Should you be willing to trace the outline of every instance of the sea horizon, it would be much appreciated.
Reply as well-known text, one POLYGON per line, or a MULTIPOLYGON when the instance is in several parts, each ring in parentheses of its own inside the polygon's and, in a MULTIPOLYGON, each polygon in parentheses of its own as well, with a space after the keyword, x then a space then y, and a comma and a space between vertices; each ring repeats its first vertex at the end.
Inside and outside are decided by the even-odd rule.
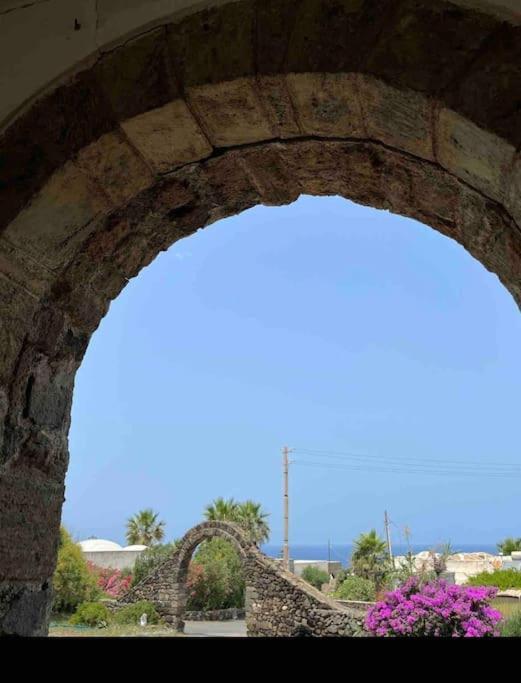
MULTIPOLYGON (((353 549, 353 544, 331 544, 328 549, 328 544, 290 544, 290 559, 297 560, 321 560, 340 561, 344 567, 348 565, 353 549)), ((498 554, 497 545, 493 543, 450 543, 454 553, 461 552, 485 552, 496 555, 498 554)), ((409 550, 414 554, 427 550, 439 548, 441 544, 413 543, 409 545, 396 543, 392 547, 394 556, 405 555, 409 550)), ((282 558, 282 544, 263 544, 260 549, 268 556, 274 558, 282 558)))

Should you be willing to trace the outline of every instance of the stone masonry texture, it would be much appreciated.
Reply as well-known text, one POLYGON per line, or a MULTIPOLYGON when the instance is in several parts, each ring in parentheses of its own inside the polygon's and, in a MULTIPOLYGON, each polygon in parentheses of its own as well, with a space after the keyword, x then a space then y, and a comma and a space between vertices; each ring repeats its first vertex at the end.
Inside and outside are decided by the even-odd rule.
POLYGON ((142 600, 152 602, 165 622, 177 630, 183 631, 185 621, 191 615, 185 613, 187 595, 186 582, 189 563, 195 549, 201 542, 216 537, 228 540, 237 549, 242 560, 246 588, 245 603, 245 613, 248 637, 295 637, 304 630, 311 636, 365 636, 363 628, 364 614, 360 611, 341 606, 293 574, 284 570, 252 545, 238 526, 229 522, 209 521, 198 525, 187 532, 172 555, 153 572, 118 600, 115 609, 142 600))
MULTIPOLYGON (((199 229, 258 204, 275 206, 293 202, 300 194, 339 195, 362 204, 412 217, 455 240, 498 277, 519 305, 521 301, 521 27, 490 12, 442 0, 242 0, 170 17, 152 26, 144 18, 142 29, 104 46, 48 84, 0 130, 0 634, 46 634, 68 457, 68 435, 74 378, 91 337, 117 294, 160 252, 199 229)), ((263 591, 261 612, 251 611, 251 633, 285 632, 291 627, 283 621, 272 622, 267 605, 290 593, 308 614, 312 602, 256 556, 250 568, 252 578, 261 565, 257 587, 270 576, 279 596, 263 591)), ((332 626, 316 604, 312 609, 315 621, 332 626)))

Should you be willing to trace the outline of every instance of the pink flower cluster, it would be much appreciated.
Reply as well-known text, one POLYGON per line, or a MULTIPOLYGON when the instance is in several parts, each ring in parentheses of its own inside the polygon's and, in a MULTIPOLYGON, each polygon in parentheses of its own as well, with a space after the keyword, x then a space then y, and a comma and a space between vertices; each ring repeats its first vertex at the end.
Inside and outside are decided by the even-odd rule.
POLYGON ((490 606, 489 602, 497 593, 496 588, 451 585, 442 580, 434 582, 422 584, 417 577, 413 577, 397 589, 386 594, 385 599, 370 609, 366 618, 366 629, 377 636, 428 637, 482 637, 499 635, 497 626, 502 614, 490 606))
POLYGON ((122 572, 118 569, 104 568, 99 567, 90 562, 88 562, 89 571, 95 575, 98 587, 105 593, 111 597, 117 598, 129 589, 132 579, 131 575, 122 576, 122 572))

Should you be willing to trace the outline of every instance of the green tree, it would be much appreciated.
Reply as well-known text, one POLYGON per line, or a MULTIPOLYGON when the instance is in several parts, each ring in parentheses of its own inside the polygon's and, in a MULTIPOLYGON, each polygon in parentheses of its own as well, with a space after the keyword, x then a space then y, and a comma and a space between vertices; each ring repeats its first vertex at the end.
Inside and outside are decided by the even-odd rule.
POLYGON ((237 521, 244 530, 251 542, 257 545, 268 542, 270 534, 270 529, 267 520, 268 514, 263 511, 260 503, 248 500, 238 505, 237 521))
POLYGON ((239 608, 244 606, 244 598, 245 584, 244 580, 242 562, 238 552, 230 542, 225 539, 215 538, 202 543, 199 547, 190 566, 187 584, 188 594, 187 609, 202 611, 235 607, 239 608))
POLYGON ((262 510, 261 504, 251 500, 248 500, 242 503, 236 501, 232 498, 226 499, 219 497, 206 506, 204 514, 207 520, 229 521, 238 524, 245 532, 251 542, 256 544, 265 543, 269 538, 270 530, 267 520, 268 514, 262 510))
POLYGON ((510 555, 514 551, 521 551, 521 538, 508 537, 496 545, 500 554, 505 555, 510 555))
POLYGON ((338 586, 334 594, 334 597, 345 600, 364 601, 373 602, 376 598, 376 593, 375 584, 370 580, 359 576, 351 575, 347 575, 344 579, 338 586))
POLYGON ((126 538, 129 545, 141 544, 140 545, 152 546, 163 540, 165 532, 164 529, 165 523, 162 521, 158 521, 158 514, 149 508, 140 511, 132 517, 128 519, 127 524, 126 538))
POLYGON ((222 521, 237 522, 238 510, 239 504, 232 498, 226 500, 226 499, 219 497, 206 506, 204 513, 205 518, 210 521, 222 521))
POLYGON ((387 553, 386 543, 377 533, 374 528, 370 532, 361 534, 354 542, 354 551, 351 558, 351 566, 354 575, 370 580, 375 584, 377 591, 385 584, 389 577, 391 568, 387 553))
POLYGON ((327 572, 321 570, 317 567, 311 566, 306 566, 302 573, 302 577, 305 581, 321 591, 322 585, 329 582, 329 576, 327 572))
POLYGON ((53 611, 57 613, 72 612, 83 602, 97 600, 101 593, 96 584, 96 577, 89 572, 87 564, 80 547, 74 542, 65 528, 61 526, 57 564, 53 579, 54 596, 53 601, 53 611))

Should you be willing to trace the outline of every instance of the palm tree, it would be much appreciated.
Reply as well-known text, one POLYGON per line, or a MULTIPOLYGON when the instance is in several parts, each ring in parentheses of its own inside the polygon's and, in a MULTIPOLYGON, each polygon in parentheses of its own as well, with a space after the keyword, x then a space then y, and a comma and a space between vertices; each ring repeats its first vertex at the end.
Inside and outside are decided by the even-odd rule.
POLYGON ((250 500, 240 503, 236 501, 232 498, 226 499, 219 497, 210 504, 206 506, 204 514, 207 520, 214 520, 234 522, 240 526, 246 533, 250 541, 258 545, 268 540, 270 532, 269 526, 266 520, 269 515, 262 510, 261 504, 250 500))
POLYGON ((370 532, 361 534, 354 542, 355 548, 351 559, 354 560, 383 555, 386 551, 386 541, 379 537, 375 529, 372 529, 370 532))
POLYGON ((237 521, 245 531, 250 541, 256 545, 267 542, 270 535, 270 529, 267 521, 268 513, 263 512, 261 504, 248 500, 238 506, 238 516, 237 521))
POLYGON ((126 538, 129 545, 142 544, 140 545, 152 546, 162 540, 165 534, 164 528, 165 522, 161 521, 157 521, 158 514, 149 508, 140 511, 132 517, 128 519, 127 524, 126 538))
POLYGON ((521 538, 509 537, 497 544, 498 550, 502 555, 510 555, 514 551, 521 551, 521 538))
POLYGON ((238 503, 232 498, 226 500, 220 497, 213 501, 213 502, 206 506, 204 513, 206 519, 213 521, 226 521, 237 522, 237 515, 238 503))
POLYGON ((389 572, 389 565, 385 540, 379 537, 375 529, 367 533, 363 533, 356 539, 354 544, 355 548, 351 558, 351 563, 354 574, 373 581, 378 590, 385 580, 389 572))

